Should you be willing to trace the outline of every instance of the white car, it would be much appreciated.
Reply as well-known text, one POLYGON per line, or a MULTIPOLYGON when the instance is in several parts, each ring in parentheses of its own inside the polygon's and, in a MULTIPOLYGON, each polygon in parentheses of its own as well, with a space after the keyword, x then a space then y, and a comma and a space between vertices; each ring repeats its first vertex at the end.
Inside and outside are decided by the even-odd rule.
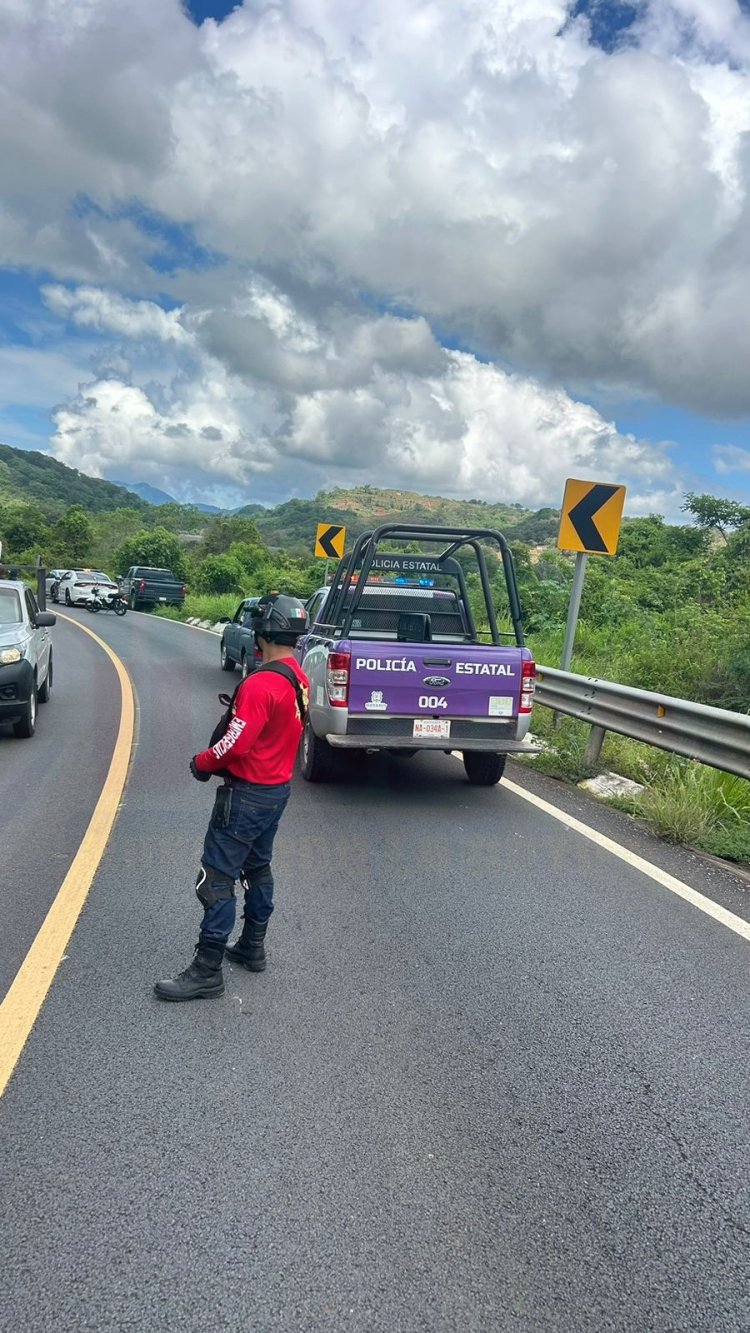
POLYGON ((53 569, 46 571, 45 586, 47 599, 52 597, 53 585, 58 582, 64 575, 66 571, 62 569, 53 569))
POLYGON ((48 627, 55 625, 55 615, 40 611, 32 592, 20 581, 0 580, 0 721, 12 720, 14 733, 18 737, 32 737, 36 726, 37 704, 49 700, 53 677, 52 649, 48 627))
POLYGON ((74 570, 67 572, 60 581, 58 586, 56 600, 63 601, 68 605, 85 604, 89 599, 94 587, 98 587, 102 593, 117 591, 118 587, 105 573, 88 570, 74 570))

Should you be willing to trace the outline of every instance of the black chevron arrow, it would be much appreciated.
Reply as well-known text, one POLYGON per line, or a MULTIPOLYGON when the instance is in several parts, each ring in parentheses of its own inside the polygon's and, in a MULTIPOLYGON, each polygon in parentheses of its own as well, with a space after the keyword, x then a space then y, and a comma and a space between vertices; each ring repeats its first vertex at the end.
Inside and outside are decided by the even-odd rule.
POLYGON ((337 559, 339 554, 334 547, 333 543, 342 530, 340 526, 330 526, 318 537, 318 543, 325 553, 328 558, 337 559))
POLYGON ((597 484, 570 510, 568 517, 585 549, 593 553, 608 553, 608 548, 593 520, 595 515, 618 490, 617 486, 597 484))

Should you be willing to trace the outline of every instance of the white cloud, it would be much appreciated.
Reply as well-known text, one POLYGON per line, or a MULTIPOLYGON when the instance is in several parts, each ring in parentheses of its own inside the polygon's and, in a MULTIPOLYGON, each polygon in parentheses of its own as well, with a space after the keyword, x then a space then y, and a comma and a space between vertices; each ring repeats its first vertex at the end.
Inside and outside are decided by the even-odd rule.
POLYGON ((750 472, 750 450, 735 446, 716 446, 713 451, 713 460, 716 471, 721 475, 735 473, 750 472))
MULTIPOLYGON (((368 321, 344 312, 320 326, 265 287, 260 300, 255 285, 237 299, 238 309, 252 312, 252 333, 233 310, 225 315, 226 347, 216 356, 217 317, 195 315, 187 374, 175 362, 149 363, 150 379, 109 375, 83 387, 74 401, 56 411, 54 449, 58 457, 93 474, 148 481, 180 491, 180 476, 192 478, 192 487, 248 488, 255 494, 296 492, 306 484, 352 484, 367 481, 465 496, 502 496, 508 500, 540 505, 559 499, 566 476, 573 474, 632 481, 645 490, 675 486, 673 464, 666 450, 621 435, 592 408, 527 376, 511 375, 467 353, 443 350, 434 342, 424 321, 375 316, 368 321), (236 323, 237 344, 228 335, 236 323)), ((129 330, 134 338, 153 329, 167 342, 171 331, 139 303, 99 301, 90 290, 68 294, 61 307, 105 314, 117 331, 129 330)))
POLYGON ((181 310, 166 311, 153 301, 129 301, 113 292, 89 287, 79 287, 75 291, 58 285, 48 285, 42 288, 42 294, 49 309, 57 314, 68 318, 79 327, 141 339, 153 338, 160 342, 188 343, 191 339, 181 323, 181 310))
POLYGON ((588 43, 585 21, 570 22, 565 0, 378 0, 255 0, 219 24, 190 25, 177 0, 39 0, 32 7, 0 0, 5 25, 0 86, 0 151, 4 164, 0 258, 51 272, 45 298, 59 317, 103 341, 94 387, 57 414, 56 450, 102 468, 136 461, 196 478, 252 485, 276 467, 279 490, 374 469, 382 476, 464 494, 477 487, 532 501, 556 497, 566 467, 608 467, 640 479, 639 496, 669 493, 677 479, 671 459, 658 448, 628 440, 555 385, 652 396, 706 413, 750 413, 750 330, 745 311, 749 272, 750 24, 735 0, 652 0, 643 6, 634 44, 607 55, 588 43), (156 211, 227 257, 225 267, 170 279, 148 269, 159 239, 137 222, 139 207, 156 211), (154 298, 159 289, 178 295, 180 310, 164 311, 154 298), (476 358, 443 350, 441 338, 474 350, 476 358), (221 431, 222 447, 207 447, 205 428, 221 431))

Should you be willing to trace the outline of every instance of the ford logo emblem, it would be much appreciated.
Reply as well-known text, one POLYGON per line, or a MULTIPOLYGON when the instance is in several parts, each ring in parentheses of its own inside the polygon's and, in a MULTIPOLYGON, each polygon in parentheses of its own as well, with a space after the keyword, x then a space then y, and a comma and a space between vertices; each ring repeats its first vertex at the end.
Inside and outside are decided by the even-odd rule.
POLYGON ((432 676, 424 678, 423 682, 425 685, 437 688, 443 688, 448 686, 452 683, 449 678, 441 676, 432 676))

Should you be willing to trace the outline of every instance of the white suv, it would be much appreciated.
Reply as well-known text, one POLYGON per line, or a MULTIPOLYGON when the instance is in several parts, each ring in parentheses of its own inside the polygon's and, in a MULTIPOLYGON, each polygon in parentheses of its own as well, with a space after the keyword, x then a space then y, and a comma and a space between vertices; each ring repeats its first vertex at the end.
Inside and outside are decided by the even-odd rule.
POLYGON ((53 660, 49 629, 57 621, 54 615, 40 611, 33 593, 20 581, 0 580, 0 721, 13 720, 13 733, 19 737, 32 737, 36 726, 37 703, 49 700, 53 677, 53 660))

